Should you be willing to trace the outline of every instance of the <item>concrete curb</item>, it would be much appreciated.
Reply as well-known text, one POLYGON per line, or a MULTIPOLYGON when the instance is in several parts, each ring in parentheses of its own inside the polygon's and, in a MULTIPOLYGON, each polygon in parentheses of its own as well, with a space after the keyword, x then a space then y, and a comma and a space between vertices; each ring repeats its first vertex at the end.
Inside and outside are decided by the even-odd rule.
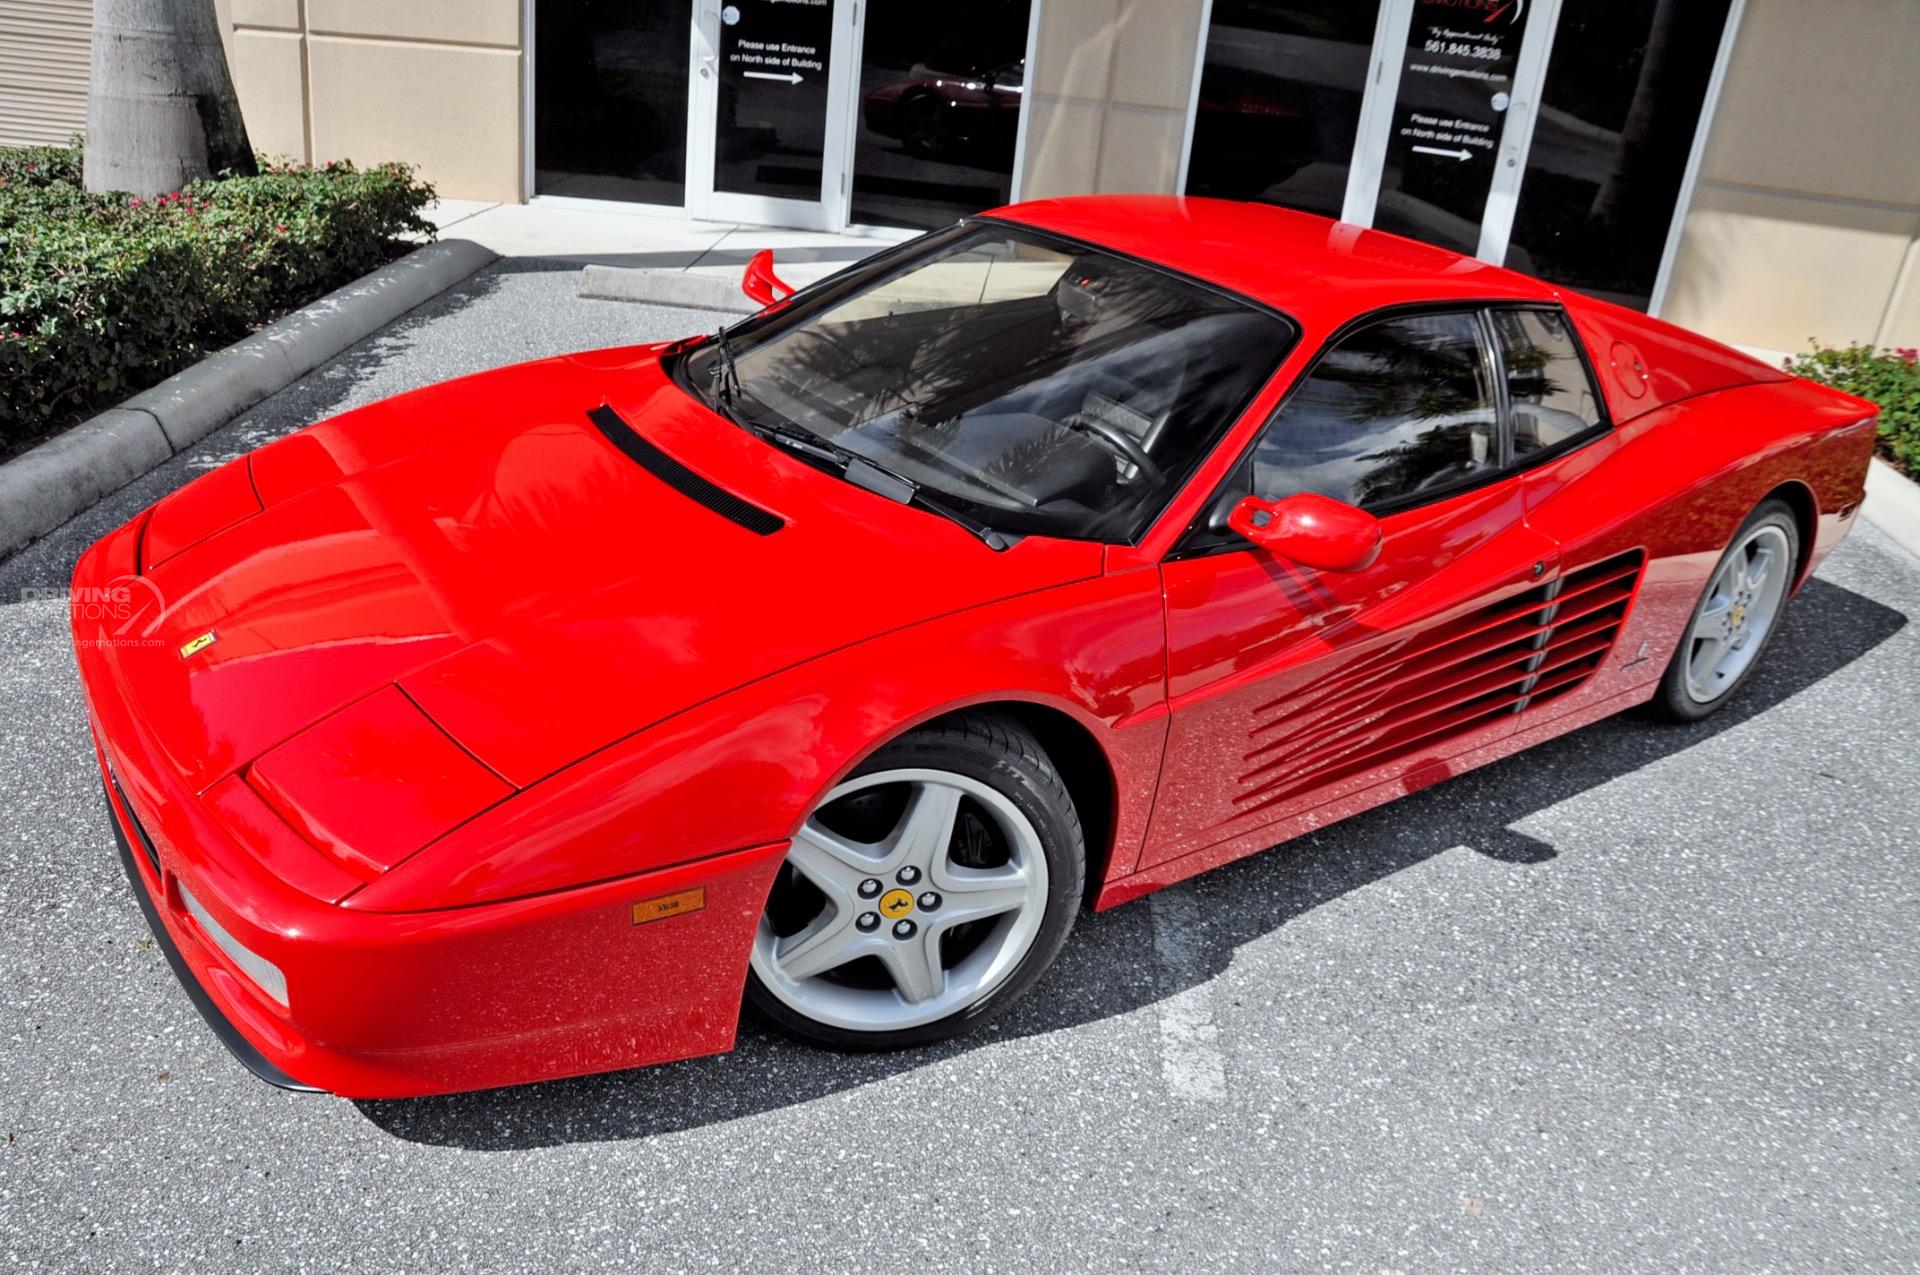
POLYGON ((1920 558, 1920 487, 1877 457, 1871 462, 1866 481, 1866 498, 1862 508, 1863 516, 1909 552, 1920 558))
POLYGON ((425 246, 287 316, 117 406, 0 465, 0 558, 17 551, 214 431, 251 406, 293 382, 372 333, 496 260, 496 254, 469 241, 457 239, 425 246))
POLYGON ((590 264, 582 270, 576 296, 585 299, 636 302, 714 310, 740 314, 754 313, 761 308, 742 293, 736 278, 728 276, 697 275, 675 270, 610 267, 590 264))

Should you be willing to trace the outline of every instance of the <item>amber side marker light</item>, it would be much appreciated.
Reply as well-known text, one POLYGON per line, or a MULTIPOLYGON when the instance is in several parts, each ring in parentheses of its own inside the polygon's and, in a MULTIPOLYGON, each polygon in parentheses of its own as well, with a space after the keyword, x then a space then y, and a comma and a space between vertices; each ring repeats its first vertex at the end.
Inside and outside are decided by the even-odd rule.
POLYGON ((631 910, 632 924, 639 925, 702 909, 706 902, 704 886, 690 889, 634 903, 631 910))

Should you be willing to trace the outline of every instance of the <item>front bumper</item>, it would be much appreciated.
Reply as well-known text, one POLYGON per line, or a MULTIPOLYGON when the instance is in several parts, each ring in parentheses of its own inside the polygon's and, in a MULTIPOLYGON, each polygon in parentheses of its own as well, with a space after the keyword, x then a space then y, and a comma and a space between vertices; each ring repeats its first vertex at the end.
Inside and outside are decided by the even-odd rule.
POLYGON ((141 847, 141 856, 156 879, 160 871, 157 849, 135 819, 109 775, 104 791, 123 868, 152 934, 194 1006, 224 1046, 256 1077, 279 1088, 314 1093, 316 1087, 294 1080, 273 1063, 227 1018, 196 978, 154 903, 153 886, 137 861, 126 830, 130 827, 141 847))
MULTIPOLYGON (((372 912, 329 903, 297 889, 263 846, 254 845, 185 786, 143 727, 113 658, 113 644, 76 624, 77 658, 122 861, 151 928, 199 1011, 248 1068, 271 1083, 356 1097, 402 1097, 500 1086, 669 1061, 727 1050, 733 1041, 754 927, 785 848, 777 843, 567 890, 463 908, 401 913, 372 912), (285 973, 288 1004, 277 1003, 230 961, 182 903, 183 882, 220 930, 285 973), (634 905, 699 889, 702 905, 644 918, 634 905)), ((76 588, 115 574, 111 537, 81 559, 76 588)))

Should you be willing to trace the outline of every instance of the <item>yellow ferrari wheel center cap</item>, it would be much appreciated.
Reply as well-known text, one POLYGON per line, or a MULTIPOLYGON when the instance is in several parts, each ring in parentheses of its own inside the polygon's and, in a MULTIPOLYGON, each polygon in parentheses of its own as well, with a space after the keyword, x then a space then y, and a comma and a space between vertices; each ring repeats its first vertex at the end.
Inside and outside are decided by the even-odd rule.
POLYGON ((907 890, 897 888, 889 891, 880 898, 878 906, 881 913, 890 919, 898 919, 906 917, 914 911, 915 901, 913 894, 907 890))

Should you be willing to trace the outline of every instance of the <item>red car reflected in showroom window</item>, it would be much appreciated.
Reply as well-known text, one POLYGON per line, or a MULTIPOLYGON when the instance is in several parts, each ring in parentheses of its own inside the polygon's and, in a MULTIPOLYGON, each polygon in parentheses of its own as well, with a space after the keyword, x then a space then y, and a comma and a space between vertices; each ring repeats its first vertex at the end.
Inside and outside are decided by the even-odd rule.
POLYGON ((76 597, 119 587, 147 609, 132 621, 75 608, 76 649, 108 802, 132 888, 195 1003, 239 1058, 269 1081, 356 1096, 415 1096, 655 1063, 729 1049, 744 1002, 803 1039, 853 1048, 911 1046, 971 1029, 1041 982, 1082 906, 1112 906, 1631 707, 1691 721, 1738 694, 1796 589, 1852 525, 1873 440, 1873 408, 1656 320, 1432 247, 1278 208, 1201 199, 1094 197, 1014 205, 917 239, 792 294, 763 260, 751 282, 766 308, 712 336, 568 355, 438 384, 320 422, 178 489, 89 549, 75 570, 76 597))
POLYGON ((874 133, 901 141, 910 153, 926 159, 941 159, 969 151, 983 151, 995 155, 1013 148, 1024 92, 1024 61, 1017 61, 999 67, 942 71, 923 66, 915 76, 876 87, 863 97, 865 125, 874 133))

